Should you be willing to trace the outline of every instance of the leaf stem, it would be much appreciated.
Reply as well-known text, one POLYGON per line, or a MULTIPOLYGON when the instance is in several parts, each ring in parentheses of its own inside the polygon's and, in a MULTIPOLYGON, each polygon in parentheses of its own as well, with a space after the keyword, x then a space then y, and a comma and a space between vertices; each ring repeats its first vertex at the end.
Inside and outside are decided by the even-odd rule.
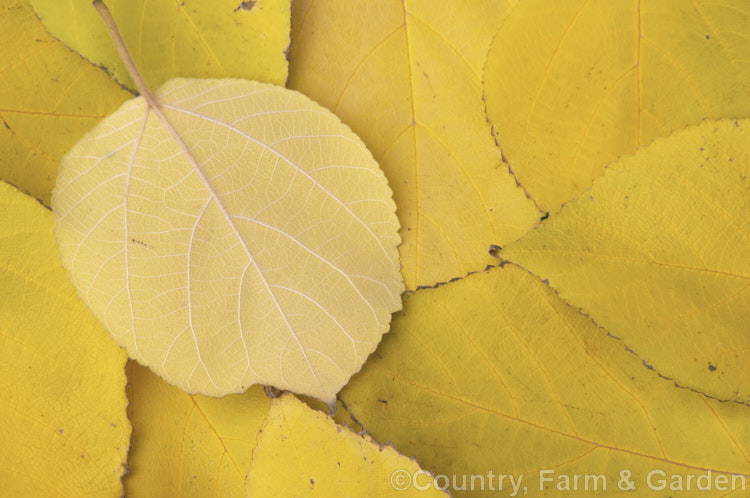
POLYGON ((102 0, 94 0, 93 5, 97 10, 102 19, 123 62, 129 74, 134 81, 139 92, 144 98, 151 109, 159 110, 158 103, 148 87, 145 81, 136 66, 130 54, 118 28, 110 12, 102 0))

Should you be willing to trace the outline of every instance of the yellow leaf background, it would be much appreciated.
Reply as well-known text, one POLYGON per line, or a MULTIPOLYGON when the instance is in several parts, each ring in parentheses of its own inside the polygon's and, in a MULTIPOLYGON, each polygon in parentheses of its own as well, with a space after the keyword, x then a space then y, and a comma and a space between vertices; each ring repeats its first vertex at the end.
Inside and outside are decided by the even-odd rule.
MULTIPOLYGON (((159 87, 169 79, 178 76, 201 78, 242 78, 284 85, 286 80, 287 63, 285 52, 289 47, 290 2, 286 0, 263 0, 259 2, 244 2, 233 0, 216 0, 209 2, 197 0, 111 0, 107 4, 125 40, 129 42, 129 51, 150 88, 159 87)), ((96 65, 102 65, 117 80, 131 89, 135 87, 112 43, 105 27, 89 0, 74 0, 63 2, 52 0, 31 0, 31 4, 49 32, 96 65)))
POLYGON ((421 475, 417 485, 426 487, 423 493, 413 487, 405 493, 393 486, 391 479, 382 479, 382 476, 413 474, 421 471, 416 462, 401 455, 391 446, 380 446, 368 436, 356 434, 344 427, 338 426, 330 418, 310 408, 288 393, 272 401, 270 410, 258 438, 258 444, 253 455, 253 463, 247 478, 247 496, 312 496, 325 497, 338 496, 343 492, 352 497, 446 496, 430 480, 429 474, 421 475), (300 452, 300 447, 308 449, 300 452))
MULTIPOLYGON (((403 274, 409 289, 460 278, 440 287, 407 293, 405 307, 375 354, 341 394, 352 418, 381 443, 388 441, 439 476, 496 473, 522 474, 530 496, 539 496, 540 470, 552 470, 558 475, 605 474, 608 494, 636 496, 731 496, 729 491, 648 490, 646 474, 655 468, 680 476, 706 473, 750 480, 750 431, 744 361, 747 338, 747 143, 745 122, 711 122, 671 135, 704 119, 747 117, 748 47, 746 5, 738 1, 653 2, 435 1, 386 2, 298 0, 293 3, 291 84, 333 110, 362 137, 390 179, 401 220, 403 274), (512 264, 463 278, 497 261, 486 255, 489 244, 504 246, 499 256, 525 265, 535 276, 512 264), (606 166, 660 136, 672 135, 633 156, 623 158, 588 192, 584 192, 606 166), (580 198, 530 232, 544 209, 553 211, 582 192, 580 198), (631 470, 637 492, 619 490, 621 470, 631 470), (695 272, 661 268, 654 261, 712 270, 695 272), (601 254, 620 256, 622 264, 602 264, 601 254), (680 331, 677 322, 698 327, 680 331)), ((264 423, 275 438, 286 437, 280 400, 268 417, 268 403, 258 390, 217 400, 189 397, 137 366, 131 366, 130 416, 134 426, 127 490, 133 497, 157 492, 193 496, 243 496, 242 473, 252 467, 256 431, 264 423)), ((44 31, 25 2, 9 2, 0 19, 12 34, 2 48, 2 106, 4 155, 0 175, 47 201, 59 158, 92 122, 118 106, 128 94, 44 31), (18 76, 28 67, 35 76, 31 93, 18 76), (73 118, 56 111, 70 102, 73 118)), ((310 453, 310 433, 331 424, 295 406, 298 435, 264 446, 277 455, 257 452, 259 466, 310 453)), ((247 485, 278 493, 289 473, 256 475, 247 485)), ((169 5, 167 41, 188 20, 180 8, 169 5)), ((542 496, 588 494, 556 489, 554 482, 542 496)), ((451 485, 453 496, 488 494, 451 485)), ((3 469, 14 453, 0 449, 3 469)), ((197 76, 177 67, 168 76, 197 76)), ((387 485, 390 476, 381 471, 377 485, 387 485)), ((351 445, 349 436, 325 443, 351 445)), ((275 54, 287 48, 278 36, 275 54)), ((245 16, 266 6, 259 0, 245 16)), ((334 491, 357 493, 343 484, 334 491)), ((324 483, 340 474, 324 472, 324 483)))
POLYGON ((674 0, 640 0, 636 2, 575 0, 571 1, 523 0, 498 31, 488 56, 484 76, 487 112, 504 153, 522 185, 544 210, 558 211, 560 205, 584 192, 609 163, 659 137, 706 119, 750 117, 750 53, 748 49, 750 26, 750 8, 745 0, 692 1, 674 0))
POLYGON ((300 0, 293 2, 293 39, 289 86, 308 95, 339 115, 367 144, 389 179, 401 224, 401 264, 407 290, 447 281, 492 264, 486 249, 491 244, 505 244, 518 238, 537 222, 540 214, 516 185, 491 138, 482 100, 481 70, 495 28, 510 7, 506 0, 451 2, 424 0, 371 2, 367 0, 300 0))
POLYGON ((85 132, 131 96, 103 73, 48 34, 37 18, 27 0, 5 1, 0 11, 0 31, 2 39, 0 55, 0 118, 3 122, 0 128, 0 148, 3 152, 0 164, 0 178, 12 184, 48 205, 60 160, 65 152, 77 142, 85 132))
POLYGON ((127 496, 184 496, 207 497, 243 496, 253 450, 256 445, 258 433, 268 412, 269 402, 262 389, 257 386, 240 395, 236 394, 219 399, 199 395, 191 396, 174 386, 170 386, 143 366, 131 361, 128 365, 128 396, 130 400, 128 415, 134 426, 133 445, 128 458, 130 470, 125 482, 127 496))
MULTIPOLYGON (((562 300, 538 278, 509 263, 453 283, 408 295, 405 305, 377 353, 341 393, 342 400, 377 440, 388 440, 438 475, 458 475, 454 496, 488 496, 490 481, 485 477, 485 490, 461 490, 461 475, 524 474, 529 496, 587 496, 582 483, 579 492, 557 490, 555 483, 539 488, 540 471, 552 471, 557 475, 604 474, 608 481, 607 494, 618 495, 617 483, 622 469, 631 471, 638 491, 619 493, 632 496, 665 496, 649 489, 646 480, 649 471, 660 468, 670 475, 698 474, 710 468, 715 473, 744 476, 750 487, 750 408, 744 404, 724 403, 680 387, 645 367, 637 356, 562 300)), ((704 496, 725 496, 720 491, 704 496)))
POLYGON ((566 204, 561 212, 500 253, 500 257, 513 261, 546 279, 561 297, 580 308, 599 324, 618 337, 658 371, 681 385, 723 400, 750 402, 750 365, 746 353, 750 348, 750 220, 750 120, 734 121, 710 121, 675 133, 609 166, 606 173, 582 197, 566 204))
POLYGON ((127 357, 112 341, 75 294, 61 265, 52 234, 52 216, 35 201, 4 182, 0 182, 0 286, 0 439, 0 493, 4 496, 118 496, 122 494, 121 479, 125 472, 131 427, 125 413, 126 406, 124 365, 127 357))

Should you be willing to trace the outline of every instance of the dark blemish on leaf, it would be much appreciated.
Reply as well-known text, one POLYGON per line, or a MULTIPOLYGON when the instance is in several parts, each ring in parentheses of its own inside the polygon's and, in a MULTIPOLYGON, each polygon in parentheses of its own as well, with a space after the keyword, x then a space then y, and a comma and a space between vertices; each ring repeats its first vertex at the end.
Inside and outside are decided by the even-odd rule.
POLYGON ((709 34, 705 34, 705 39, 708 40, 710 39, 710 35, 709 34))
POLYGON ((549 212, 545 212, 545 213, 540 219, 540 221, 543 221, 549 218, 549 212))
POLYGON ((255 6, 257 2, 256 0, 245 0, 232 12, 236 12, 240 10, 249 11, 251 11, 255 6))
POLYGON ((337 462, 338 467, 342 466, 341 465, 340 462, 341 461, 337 462))
POLYGON ((12 131, 8 123, 4 120, 3 119, 3 124, 7 129, 12 131))
POLYGON ((499 259, 499 253, 502 249, 502 247, 494 244, 489 246, 488 252, 491 256, 499 259))
POLYGON ((379 399, 377 401, 383 404, 387 405, 388 403, 388 401, 387 400, 379 399))
POLYGON ((315 480, 312 478, 310 478, 310 482, 313 487, 315 484, 315 480))
POLYGON ((149 245, 142 241, 141 241, 134 238, 130 240, 132 241, 132 243, 140 245, 144 247, 150 247, 149 245))
POLYGON ((60 428, 56 431, 60 434, 62 434, 66 431, 63 430, 65 429, 61 427, 62 428, 60 428))
POLYGON ((711 363, 709 361, 708 366, 708 370, 712 372, 715 371, 716 371, 717 367, 711 363))
POLYGON ((81 454, 80 458, 83 459, 85 459, 85 454, 81 454))

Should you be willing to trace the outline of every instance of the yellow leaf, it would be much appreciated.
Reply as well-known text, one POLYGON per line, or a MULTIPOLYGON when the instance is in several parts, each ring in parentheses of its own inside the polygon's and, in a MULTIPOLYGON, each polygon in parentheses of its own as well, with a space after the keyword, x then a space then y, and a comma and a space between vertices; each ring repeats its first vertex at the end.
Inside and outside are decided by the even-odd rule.
MULTIPOLYGON (((392 441, 403 452, 416 455, 421 464, 434 471, 438 482, 449 476, 454 496, 491 496, 491 484, 497 493, 503 473, 503 497, 512 492, 507 475, 524 475, 519 497, 527 486, 528 496, 589 496, 596 481, 602 490, 601 480, 588 479, 589 493, 584 492, 585 481, 579 480, 579 493, 557 490, 559 475, 604 475, 608 494, 617 494, 621 471, 629 471, 637 487, 632 496, 666 496, 648 487, 647 476, 654 469, 682 477, 712 472, 750 488, 750 406, 720 402, 680 387, 643 366, 641 359, 562 300, 534 276, 510 264, 433 289, 424 289, 406 296, 404 311, 395 318, 392 329, 373 358, 340 394, 344 403, 375 439, 392 441), (485 492, 478 491, 482 481, 477 479, 471 494, 470 475, 484 475, 485 492), (462 492, 462 476, 467 474, 467 488, 462 492), (540 483, 543 476, 554 481, 540 483)), ((700 496, 727 496, 716 489, 700 496)))
POLYGON ((112 112, 131 95, 121 88, 100 70, 81 58, 49 35, 36 17, 27 0, 9 0, 0 11, 0 31, 3 35, 0 53, 0 147, 3 155, 0 165, 0 178, 48 204, 60 160, 65 152, 89 129, 100 119, 112 112))
POLYGON ((539 213, 511 178, 491 137, 482 102, 481 69, 496 25, 505 14, 508 2, 503 0, 454 2, 430 0, 385 1, 355 0, 298 0, 293 3, 292 52, 289 86, 305 93, 336 113, 364 140, 384 170, 393 189, 401 226, 401 260, 407 289, 463 276, 493 263, 486 252, 490 244, 503 245, 521 236, 538 221, 539 213))
POLYGON ((250 467, 252 452, 257 442, 257 436, 268 412, 269 402, 261 388, 252 389, 242 395, 231 395, 218 399, 199 395, 191 396, 177 388, 166 384, 147 369, 131 361, 128 368, 130 408, 129 413, 133 426, 133 439, 129 459, 130 473, 126 476, 125 485, 128 496, 174 496, 204 498, 211 497, 245 497, 245 479, 250 467))
MULTIPOLYGON (((238 0, 108 0, 108 5, 139 69, 150 86, 157 87, 174 77, 216 78, 221 77, 235 77, 252 79, 283 85, 287 75, 287 62, 284 51, 289 47, 290 0, 261 0, 250 2, 238 0)), ((136 88, 110 41, 109 35, 90 0, 29 0, 51 34, 97 65, 102 65, 118 80, 130 88, 136 88)))
POLYGON ((602 174, 606 165, 659 137, 704 119, 750 117, 750 57, 747 35, 750 30, 750 12, 746 0, 645 0, 636 2, 575 0, 571 1, 525 0, 510 14, 496 35, 485 67, 485 93, 487 111, 506 158, 526 191, 546 210, 554 210, 589 187, 593 179, 602 174))
POLYGON ((132 100, 100 124, 65 156, 53 198, 57 237, 64 265, 82 296, 118 343, 126 347, 130 356, 188 392, 218 396, 243 391, 251 384, 262 383, 317 397, 332 405, 337 392, 359 368, 387 330, 393 310, 400 309, 403 286, 398 268, 398 222, 386 179, 360 140, 333 115, 297 92, 262 83, 239 80, 173 79, 155 93, 166 118, 157 117, 141 97, 132 100))
POLYGON ((505 248, 500 257, 517 263, 548 280, 563 298, 581 309, 624 342, 659 372, 680 384, 719 398, 750 402, 750 369, 745 352, 750 346, 750 217, 750 120, 706 122, 673 134, 610 166, 606 174, 594 183, 592 188, 518 242, 505 248))
POLYGON ((122 494, 121 477, 124 473, 131 428, 126 416, 125 377, 123 370, 125 355, 108 337, 75 294, 60 265, 52 234, 52 216, 37 202, 0 181, 0 283, 0 380, 0 495, 11 497, 87 496, 118 497, 122 494))
POLYGON ((353 497, 379 497, 446 496, 436 489, 429 473, 420 469, 415 461, 400 454, 390 445, 380 445, 367 435, 359 435, 344 427, 336 425, 334 421, 320 412, 311 409, 288 393, 271 401, 271 407, 255 448, 250 472, 247 477, 248 497, 282 496, 353 497), (417 487, 424 487, 426 491, 420 492, 412 486, 411 479, 414 474, 417 487))

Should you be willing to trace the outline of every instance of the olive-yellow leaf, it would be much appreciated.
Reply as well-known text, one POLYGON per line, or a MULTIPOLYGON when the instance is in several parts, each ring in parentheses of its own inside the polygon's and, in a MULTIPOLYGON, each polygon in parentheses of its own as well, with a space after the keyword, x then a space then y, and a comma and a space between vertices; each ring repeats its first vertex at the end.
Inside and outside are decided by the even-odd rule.
POLYGON ((114 337, 132 357, 190 393, 217 395, 244 391, 250 384, 261 383, 316 397, 332 404, 336 393, 361 366, 388 328, 392 311, 399 309, 402 284, 398 262, 398 223, 386 178, 361 141, 335 116, 297 92, 262 83, 243 80, 172 79, 154 93, 165 118, 158 118, 141 97, 131 100, 87 135, 65 156, 53 197, 57 239, 65 268, 83 298, 114 337))
POLYGON ((133 426, 133 433, 128 461, 130 471, 125 478, 126 496, 173 496, 203 498, 240 498, 245 496, 245 478, 250 468, 253 449, 256 445, 259 431, 268 413, 269 402, 261 387, 252 388, 242 394, 229 395, 219 399, 198 395, 191 396, 174 386, 169 386, 146 368, 132 361, 127 366, 129 404, 128 413, 133 426))
MULTIPOLYGON (((283 85, 287 74, 287 63, 285 52, 289 48, 290 12, 290 0, 258 0, 250 2, 238 0, 107 0, 107 4, 138 67, 149 86, 156 88, 174 77, 217 78, 232 77, 256 80, 283 85)), ((103 66, 118 81, 131 88, 135 87, 110 39, 108 32, 89 0, 30 0, 43 23, 52 34, 95 64, 103 66)))
POLYGON ((565 205, 559 214, 551 217, 519 241, 506 247, 499 256, 515 262, 549 281, 561 297, 590 315, 597 323, 619 337, 657 371, 683 385, 725 400, 750 401, 750 366, 746 352, 750 347, 750 216, 750 120, 732 121, 706 122, 671 135, 614 164, 580 198, 565 205))
POLYGON ((0 164, 0 178, 48 204, 60 160, 66 151, 88 130, 98 121, 118 108, 124 101, 132 96, 98 68, 93 66, 48 34, 34 13, 27 0, 4 1, 0 13, 0 33, 2 38, 0 54, 0 149, 2 153, 0 164))
POLYGON ((580 195, 609 163, 660 137, 707 118, 750 118, 750 4, 745 0, 709 0, 571 1, 524 0, 513 10, 498 31, 488 56, 484 76, 487 111, 506 158, 526 191, 546 210, 558 210, 561 204, 580 195))
POLYGON ((524 477, 517 496, 552 497, 610 495, 623 496, 727 496, 728 489, 736 489, 741 497, 750 489, 750 405, 720 402, 680 387, 649 369, 620 342, 568 305, 536 277, 510 263, 434 289, 424 289, 405 297, 404 310, 395 317, 392 329, 375 355, 339 395, 352 413, 376 439, 392 441, 400 451, 413 455, 441 481, 448 475, 453 496, 509 496, 513 489, 507 475, 524 477), (673 475, 685 482, 693 474, 692 494, 661 488, 659 478, 673 475), (712 492, 697 492, 695 477, 711 471, 712 492), (629 471, 636 491, 625 492, 618 489, 621 471, 629 471), (574 491, 573 476, 593 475, 595 479, 580 479, 574 491), (648 475, 651 471, 653 487, 649 488, 648 475), (568 491, 563 479, 569 476, 568 491))
POLYGON ((447 496, 438 489, 429 473, 421 469, 415 461, 404 456, 389 445, 380 445, 367 435, 359 435, 337 424, 329 417, 310 408, 289 393, 273 400, 253 454, 252 466, 247 477, 247 492, 249 497, 286 496, 332 497, 339 496, 370 498, 375 497, 447 496))
POLYGON ((290 87, 305 93, 340 116, 368 145, 389 179, 399 211, 403 244, 399 247, 407 289, 433 285, 483 269, 492 262, 486 251, 490 244, 504 245, 520 237, 539 221, 540 212, 516 185, 494 144, 482 101, 481 72, 494 30, 513 2, 506 0, 466 0, 459 2, 444 0, 297 0, 293 3, 290 87))
POLYGON ((121 477, 124 473, 131 428, 126 416, 125 375, 123 369, 126 356, 109 338, 75 293, 60 264, 52 233, 52 216, 38 202, 0 181, 0 359, 0 495, 10 497, 86 496, 117 497, 122 495, 121 477))

